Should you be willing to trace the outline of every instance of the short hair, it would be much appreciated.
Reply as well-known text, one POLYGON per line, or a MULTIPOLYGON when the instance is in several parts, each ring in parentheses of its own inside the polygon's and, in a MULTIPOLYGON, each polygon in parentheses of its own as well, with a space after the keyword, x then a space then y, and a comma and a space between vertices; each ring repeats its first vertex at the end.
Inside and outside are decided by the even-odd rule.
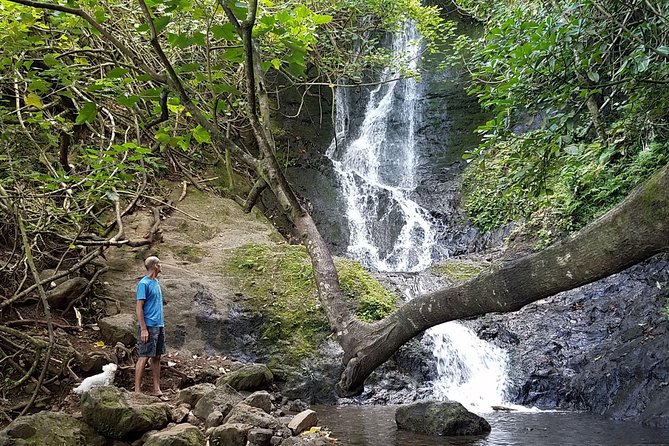
POLYGON ((159 258, 155 256, 151 256, 147 258, 146 258, 144 262, 145 267, 148 271, 152 270, 157 263, 161 261, 159 258))

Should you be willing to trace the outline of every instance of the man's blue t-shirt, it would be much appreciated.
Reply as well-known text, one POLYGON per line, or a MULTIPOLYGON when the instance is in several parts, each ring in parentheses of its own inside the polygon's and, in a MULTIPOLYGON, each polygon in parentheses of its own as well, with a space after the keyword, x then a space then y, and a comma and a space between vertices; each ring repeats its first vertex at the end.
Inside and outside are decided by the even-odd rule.
POLYGON ((147 276, 144 276, 137 285, 137 300, 145 300, 143 308, 146 327, 164 327, 163 312, 163 301, 161 288, 157 279, 153 279, 147 276))

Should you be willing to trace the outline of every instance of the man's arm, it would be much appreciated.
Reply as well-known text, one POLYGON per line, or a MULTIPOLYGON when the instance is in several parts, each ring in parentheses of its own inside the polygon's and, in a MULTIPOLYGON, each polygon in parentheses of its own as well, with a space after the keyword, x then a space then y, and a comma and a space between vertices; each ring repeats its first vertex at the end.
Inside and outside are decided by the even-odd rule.
POLYGON ((149 338, 149 334, 146 326, 143 307, 144 307, 145 300, 137 300, 136 309, 136 313, 138 321, 140 328, 140 338, 143 343, 147 342, 149 338))

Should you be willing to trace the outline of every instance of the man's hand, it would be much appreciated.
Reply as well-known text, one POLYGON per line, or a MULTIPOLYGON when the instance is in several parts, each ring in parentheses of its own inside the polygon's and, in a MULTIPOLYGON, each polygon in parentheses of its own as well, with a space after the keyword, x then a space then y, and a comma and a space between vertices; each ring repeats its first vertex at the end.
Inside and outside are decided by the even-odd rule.
POLYGON ((145 328, 140 330, 140 338, 143 343, 144 343, 148 342, 149 338, 149 334, 148 329, 145 328))

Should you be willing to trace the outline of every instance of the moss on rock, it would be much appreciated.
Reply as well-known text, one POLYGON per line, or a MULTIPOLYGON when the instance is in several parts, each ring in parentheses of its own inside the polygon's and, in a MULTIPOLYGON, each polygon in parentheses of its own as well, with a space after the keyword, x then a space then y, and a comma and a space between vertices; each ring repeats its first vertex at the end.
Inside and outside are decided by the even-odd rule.
MULTIPOLYGON (((275 362, 280 363, 284 360, 295 362, 312 355, 330 333, 329 323, 318 299, 312 267, 305 248, 300 245, 277 245, 253 244, 244 246, 233 251, 224 268, 225 273, 236 278, 245 298, 242 303, 247 310, 261 312, 267 319, 261 334, 261 342, 275 349, 275 362)), ((338 258, 335 263, 339 272, 342 289, 351 299, 351 306, 356 307, 359 318, 369 321, 381 318, 396 308, 398 299, 385 288, 356 262, 338 258)))
POLYGON ((452 284, 458 284, 466 281, 478 275, 490 265, 485 262, 476 262, 469 260, 450 259, 439 263, 431 267, 431 271, 437 275, 445 279, 452 284))

